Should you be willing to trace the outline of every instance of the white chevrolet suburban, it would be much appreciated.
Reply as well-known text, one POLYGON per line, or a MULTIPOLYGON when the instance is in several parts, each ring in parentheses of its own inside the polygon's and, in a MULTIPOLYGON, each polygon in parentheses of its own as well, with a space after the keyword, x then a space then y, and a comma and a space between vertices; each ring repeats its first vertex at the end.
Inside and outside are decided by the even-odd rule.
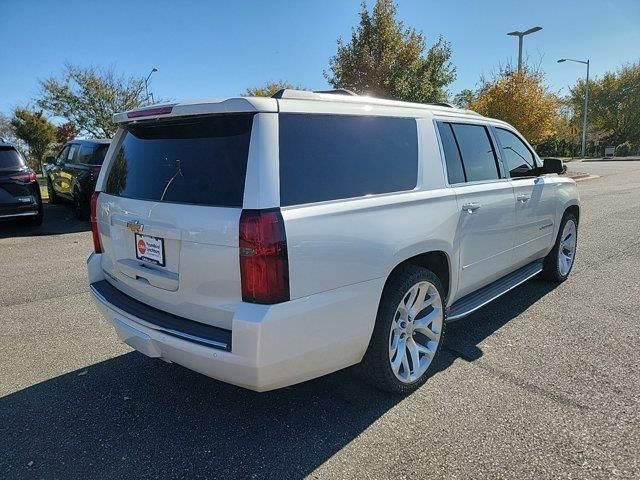
POLYGON ((540 160, 529 144, 508 124, 444 104, 423 105, 339 93, 282 90, 271 98, 234 98, 153 106, 115 115, 120 126, 107 153, 90 206, 95 251, 88 259, 89 285, 98 305, 123 342, 144 354, 178 364, 220 380, 259 391, 288 386, 356 364, 364 377, 381 389, 408 394, 426 381, 444 338, 446 322, 463 317, 538 274, 556 283, 566 279, 574 263, 580 203, 575 182, 563 176, 561 160, 540 160))

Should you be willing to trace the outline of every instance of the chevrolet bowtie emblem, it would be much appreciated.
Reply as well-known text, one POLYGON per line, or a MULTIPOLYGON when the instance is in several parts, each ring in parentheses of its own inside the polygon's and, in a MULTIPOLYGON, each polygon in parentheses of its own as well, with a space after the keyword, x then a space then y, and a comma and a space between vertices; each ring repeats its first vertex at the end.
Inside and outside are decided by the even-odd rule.
POLYGON ((143 231, 144 227, 145 226, 138 221, 134 221, 132 222, 127 222, 126 226, 129 229, 134 233, 139 233, 143 231))

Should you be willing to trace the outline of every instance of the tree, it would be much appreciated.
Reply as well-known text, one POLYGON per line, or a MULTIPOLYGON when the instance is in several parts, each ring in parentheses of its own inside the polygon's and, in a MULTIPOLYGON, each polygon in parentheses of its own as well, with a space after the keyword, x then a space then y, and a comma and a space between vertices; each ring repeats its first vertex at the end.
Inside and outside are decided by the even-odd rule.
MULTIPOLYGON (((589 82, 589 89, 588 134, 590 139, 598 138, 610 145, 617 146, 627 142, 637 150, 640 145, 640 63, 623 66, 617 71, 605 73, 603 77, 589 82)), ((584 107, 585 81, 580 79, 570 90, 568 101, 572 108, 574 116, 574 122, 582 126, 584 107)))
POLYGON ((104 70, 100 70, 93 67, 83 68, 67 64, 61 79, 51 78, 40 81, 42 92, 36 104, 55 116, 64 118, 73 125, 76 131, 94 137, 102 137, 111 138, 116 130, 116 126, 112 120, 114 114, 139 107, 145 103, 144 86, 144 79, 136 77, 126 77, 117 75, 112 68, 104 70))
POLYGON ((9 143, 14 143, 17 138, 15 134, 15 129, 11 123, 11 121, 8 117, 1 113, 0 114, 0 138, 9 143))
POLYGON ((346 88, 358 93, 415 102, 432 102, 445 100, 447 96, 446 87, 456 79, 455 70, 450 61, 452 53, 450 43, 439 37, 431 47, 427 49, 424 35, 404 26, 403 22, 397 19, 397 8, 391 0, 377 0, 371 15, 363 1, 361 8, 359 25, 352 30, 351 42, 345 44, 341 37, 337 42, 337 54, 329 60, 330 72, 323 72, 327 80, 334 88, 346 88))
POLYGON ((506 121, 514 126, 533 144, 538 143, 553 135, 559 104, 557 96, 550 92, 544 81, 544 75, 539 71, 532 71, 526 67, 520 72, 512 71, 508 68, 500 71, 491 80, 482 80, 482 84, 476 96, 469 106, 473 110, 483 115, 506 121))
POLYGON ((284 81, 277 81, 273 82, 268 82, 260 87, 249 88, 245 90, 243 96, 251 96, 266 97, 270 97, 278 91, 282 89, 294 89, 303 90, 304 87, 294 85, 284 81))
POLYGON ((469 109, 469 106, 474 102, 475 98, 475 94, 472 90, 468 89, 464 89, 454 96, 453 100, 453 104, 460 108, 469 109))
POLYGON ((16 108, 11 123, 15 130, 16 137, 23 141, 27 147, 29 152, 29 162, 31 167, 35 169, 39 169, 40 164, 50 147, 56 141, 56 128, 44 115, 42 111, 33 111, 23 108, 16 108))
POLYGON ((568 106, 566 101, 559 100, 560 104, 553 122, 552 129, 554 133, 550 136, 541 141, 536 143, 536 151, 541 157, 548 156, 553 157, 557 156, 566 157, 574 157, 579 155, 581 150, 581 131, 576 125, 572 117, 572 111, 568 106))
POLYGON ((71 122, 67 122, 56 127, 56 139, 58 144, 62 145, 74 139, 78 135, 74 126, 71 122))

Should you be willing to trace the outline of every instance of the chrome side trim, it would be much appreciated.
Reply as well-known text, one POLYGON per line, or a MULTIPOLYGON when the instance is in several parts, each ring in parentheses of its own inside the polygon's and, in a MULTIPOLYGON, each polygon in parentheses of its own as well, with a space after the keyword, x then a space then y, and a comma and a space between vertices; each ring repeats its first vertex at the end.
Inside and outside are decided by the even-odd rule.
POLYGON ((141 326, 179 338, 189 341, 223 349, 228 349, 228 344, 192 335, 186 333, 154 325, 134 317, 110 303, 90 284, 90 288, 94 296, 106 307, 116 312, 125 318, 141 326))
POLYGON ((34 216, 38 214, 38 211, 32 211, 30 212, 26 212, 14 214, 0 215, 0 218, 10 218, 19 217, 34 216))

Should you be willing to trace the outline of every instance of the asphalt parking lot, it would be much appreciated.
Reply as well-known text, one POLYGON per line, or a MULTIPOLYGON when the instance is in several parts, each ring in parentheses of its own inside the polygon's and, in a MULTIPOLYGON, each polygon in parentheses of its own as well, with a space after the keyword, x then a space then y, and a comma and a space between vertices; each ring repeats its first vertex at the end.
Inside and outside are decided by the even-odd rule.
POLYGON ((172 364, 146 358, 118 342, 110 326, 99 317, 88 292, 85 276, 85 259, 92 247, 88 224, 73 220, 70 208, 47 205, 45 224, 40 229, 0 223, 0 478, 298 478, 617 478, 640 478, 640 162, 591 162, 569 165, 573 169, 601 176, 578 183, 583 203, 576 264, 571 279, 558 287, 534 279, 464 320, 451 325, 436 373, 417 393, 403 399, 382 394, 359 383, 348 370, 279 391, 258 394, 212 380, 172 364))

